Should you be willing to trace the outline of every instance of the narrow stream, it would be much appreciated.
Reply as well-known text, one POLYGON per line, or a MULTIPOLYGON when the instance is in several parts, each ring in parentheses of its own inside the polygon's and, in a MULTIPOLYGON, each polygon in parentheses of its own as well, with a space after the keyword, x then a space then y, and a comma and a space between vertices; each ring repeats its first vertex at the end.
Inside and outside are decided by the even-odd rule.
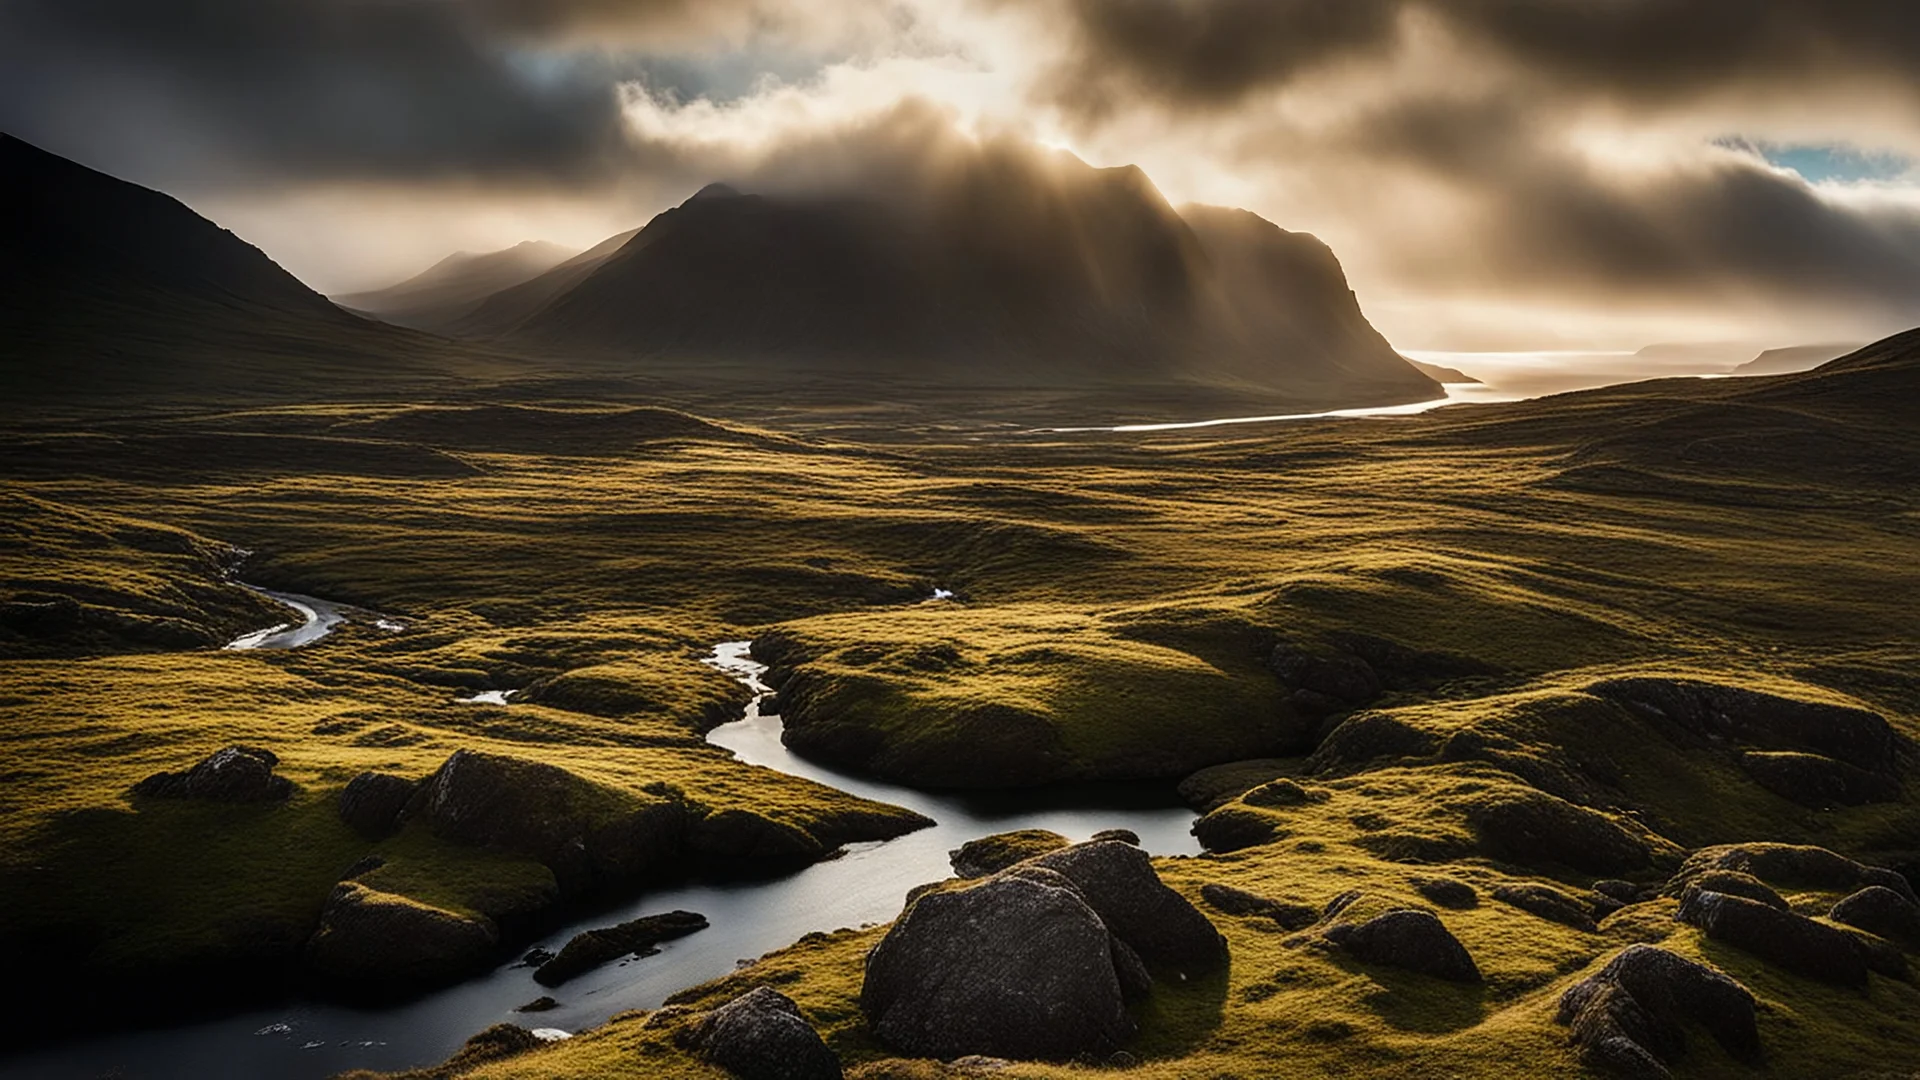
POLYGON ((550 991, 533 982, 531 969, 511 964, 406 1004, 380 1009, 361 1009, 304 999, 169 1028, 111 1034, 48 1048, 0 1063, 0 1075, 58 1079, 112 1076, 129 1080, 230 1077, 322 1078, 352 1068, 394 1070, 433 1064, 450 1055, 470 1036, 498 1021, 570 1033, 600 1024, 617 1011, 658 1007, 673 992, 725 975, 743 961, 792 943, 808 932, 883 923, 897 916, 909 888, 951 875, 946 852, 973 838, 1019 828, 1046 828, 1078 841, 1107 828, 1131 828, 1156 855, 1194 855, 1201 850, 1189 831, 1195 816, 1163 785, 1099 785, 971 794, 928 793, 843 774, 793 756, 780 741, 780 719, 760 712, 764 667, 749 658, 747 641, 719 645, 708 662, 743 682, 757 694, 744 719, 718 727, 707 738, 748 762, 919 811, 938 824, 892 841, 851 846, 844 855, 771 881, 693 881, 649 891, 627 903, 579 918, 533 944, 556 949, 575 933, 647 914, 682 909, 704 913, 711 928, 664 945, 660 955, 611 964, 550 991), (550 992, 561 1004, 551 1011, 521 1015, 515 1008, 550 992))
POLYGON ((235 585, 278 602, 299 615, 299 621, 281 623, 242 635, 223 647, 228 650, 278 650, 298 648, 318 641, 349 621, 350 614, 368 619, 377 628, 387 632, 397 632, 405 629, 404 625, 394 619, 361 610, 350 605, 301 594, 276 591, 234 580, 235 585))

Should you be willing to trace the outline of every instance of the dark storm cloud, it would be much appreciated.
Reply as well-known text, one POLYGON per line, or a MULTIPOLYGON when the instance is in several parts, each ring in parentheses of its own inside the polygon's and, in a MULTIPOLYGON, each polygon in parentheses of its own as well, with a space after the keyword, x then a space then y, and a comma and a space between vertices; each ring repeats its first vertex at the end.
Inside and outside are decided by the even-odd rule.
POLYGON ((1561 88, 1648 102, 1761 84, 1776 87, 1801 79, 1884 80, 1889 91, 1920 99, 1913 73, 1920 64, 1920 9, 1905 0, 1060 0, 1074 43, 1051 84, 1063 103, 1094 116, 1133 100, 1196 108, 1229 107, 1247 94, 1353 58, 1388 56, 1401 44, 1409 18, 1425 17, 1459 37, 1464 43, 1532 71, 1561 88))
POLYGON ((0 126, 103 165, 199 187, 273 180, 486 178, 495 182, 555 184, 603 178, 627 163, 614 82, 625 72, 595 54, 542 53, 539 48, 589 33, 637 44, 747 6, 716 0, 208 0, 12 0, 0 5, 0 126))

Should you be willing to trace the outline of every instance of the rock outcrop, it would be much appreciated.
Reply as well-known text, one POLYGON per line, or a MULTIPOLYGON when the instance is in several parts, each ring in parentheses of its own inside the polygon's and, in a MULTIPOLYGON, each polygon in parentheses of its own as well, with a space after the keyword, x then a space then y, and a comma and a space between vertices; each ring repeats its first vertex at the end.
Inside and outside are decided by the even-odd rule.
POLYGON ((1071 882, 1057 874, 1053 883, 1011 871, 962 890, 929 893, 912 905, 868 956, 860 1001, 874 1034, 886 1045, 908 1054, 946 1059, 978 1054, 1019 1059, 1065 1060, 1086 1054, 1113 1054, 1134 1032, 1115 965, 1115 938, 1071 882))
POLYGON ((1409 883, 1420 895, 1438 905, 1453 909, 1468 909, 1478 905, 1478 894, 1472 885, 1455 878, 1440 876, 1417 876, 1409 879, 1409 883))
POLYGON ((1887 887, 1875 885, 1851 894, 1834 905, 1829 916, 1833 921, 1864 930, 1914 951, 1920 952, 1920 906, 1887 887))
POLYGON ((469 916, 374 889, 356 882, 342 882, 335 887, 323 910, 319 927, 308 943, 306 954, 310 968, 330 979, 367 986, 425 986, 462 977, 484 968, 500 939, 492 921, 469 916))
POLYGON ((133 786, 132 794, 143 797, 193 799, 239 803, 283 801, 291 795, 293 788, 291 781, 273 774, 279 759, 270 751, 246 746, 229 746, 216 751, 184 772, 158 772, 133 786))
POLYGON ((1752 995, 1740 984, 1721 973, 1667 951, 1643 944, 1633 945, 1614 957, 1601 971, 1571 987, 1560 999, 1557 1021, 1572 1028, 1572 1038, 1588 1064, 1616 1071, 1639 1080, 1667 1080, 1669 1068, 1686 1050, 1685 1022, 1703 1027, 1734 1059, 1755 1064, 1762 1055, 1752 995))
POLYGON ((1810 978, 1841 985, 1864 986, 1868 980, 1868 958, 1849 934, 1792 912, 1779 910, 1763 903, 1695 888, 1684 894, 1677 918, 1704 931, 1708 938, 1734 946, 1787 971, 1810 978))
POLYGON ((687 1031, 686 1046, 741 1080, 841 1080, 843 1073, 838 1057, 824 1042, 793 1001, 773 988, 762 986, 737 997, 704 1016, 687 1031))
POLYGON ((949 852, 949 862, 958 876, 969 879, 987 877, 1026 859, 1067 847, 1070 842, 1058 833, 1041 829, 1027 829, 996 834, 971 840, 949 852))
POLYGON ((403 812, 403 820, 422 820, 439 837, 456 842, 497 847, 533 857, 549 867, 565 893, 577 892, 601 880, 631 880, 666 865, 680 854, 687 827, 685 807, 679 799, 664 794, 621 792, 595 785, 557 766, 461 749, 421 784, 403 812))
POLYGON ((610 927, 585 931, 571 938, 560 952, 540 964, 534 975, 535 980, 545 986, 557 986, 596 967, 629 954, 652 955, 660 942, 684 936, 708 927, 708 920, 701 914, 677 910, 661 915, 647 916, 610 927))
POLYGON ((1650 864, 1654 853, 1647 842, 1598 812, 1540 792, 1515 791, 1469 806, 1466 815, 1489 855, 1523 865, 1557 864, 1597 874, 1619 874, 1641 869, 1650 864))
POLYGON ((1454 982, 1479 983, 1481 974, 1471 955, 1432 912, 1414 909, 1402 909, 1388 912, 1365 922, 1335 925, 1322 933, 1324 938, 1361 962, 1399 968, 1454 982))
POLYGON ((1135 846, 1115 841, 1098 841, 1073 846, 1028 860, 1022 865, 1040 867, 1057 872, 1072 882, 1109 930, 1132 949, 1150 968, 1194 978, 1226 967, 1229 958, 1227 942, 1206 916, 1158 877, 1147 854, 1135 846))
POLYGON ((1872 885, 1881 885, 1910 900, 1920 902, 1907 878, 1892 870, 1865 865, 1821 847, 1762 842, 1716 846, 1701 849, 1690 855, 1666 885, 1667 895, 1678 896, 1711 871, 1732 870, 1772 885, 1846 892, 1872 885))
POLYGON ((354 777, 340 795, 337 809, 342 821, 359 833, 371 839, 385 838, 397 829, 400 815, 417 789, 417 782, 388 774, 368 771, 354 777))

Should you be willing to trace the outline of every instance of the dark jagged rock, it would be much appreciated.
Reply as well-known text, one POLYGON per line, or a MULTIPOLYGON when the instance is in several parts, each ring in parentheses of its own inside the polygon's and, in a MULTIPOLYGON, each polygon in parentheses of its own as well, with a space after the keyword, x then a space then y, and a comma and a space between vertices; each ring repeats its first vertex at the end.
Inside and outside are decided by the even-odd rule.
POLYGON ((1325 695, 1347 705, 1360 705, 1377 698, 1384 688, 1381 679, 1367 662, 1355 656, 1332 650, 1317 650, 1295 642, 1283 642, 1275 646, 1269 660, 1270 668, 1287 686, 1325 695))
POLYGON ((1791 912, 1777 910, 1760 902, 1694 888, 1684 894, 1677 919, 1701 929, 1712 940, 1727 943, 1791 972, 1830 983, 1853 986, 1865 986, 1869 968, 1861 950, 1847 933, 1791 912))
POLYGON ((1601 879, 1593 883, 1592 891, 1625 904, 1635 903, 1645 898, 1642 894, 1647 891, 1647 887, 1633 882, 1620 879, 1601 879))
POLYGON ((159 772, 133 786, 132 794, 143 797, 198 799, 236 803, 282 801, 291 796, 293 784, 272 772, 279 762, 276 755, 264 749, 241 746, 230 746, 218 750, 185 772, 159 772))
POLYGON ((1920 951, 1920 907, 1894 891, 1883 886, 1870 886, 1846 897, 1834 905, 1829 916, 1833 921, 1864 930, 1915 951, 1920 951))
POLYGON ((646 952, 661 942, 684 936, 706 928, 709 924, 705 916, 685 911, 674 911, 665 914, 640 918, 611 927, 585 931, 574 936, 556 956, 540 965, 534 975, 535 980, 545 986, 557 986, 594 968, 625 955, 646 952))
POLYGON ((1325 938, 1361 962, 1395 967, 1454 982, 1479 983, 1481 975, 1470 954, 1435 915, 1428 911, 1404 909, 1388 912, 1364 923, 1335 925, 1322 933, 1325 938))
POLYGON ((1112 933, 1069 881, 1050 884, 1019 873, 1039 868, 1024 867, 964 889, 926 894, 913 903, 868 956, 860 1003, 872 1030, 883 1043, 903 1053, 949 1059, 973 1053, 1019 1059, 1064 1060, 1085 1054, 1110 1055, 1134 1032, 1113 958, 1112 933))
POLYGON ((559 1003, 553 997, 544 995, 516 1008, 515 1012, 530 1013, 549 1011, 557 1007, 559 1003))
POLYGON ((1478 904, 1478 892, 1468 883, 1449 877, 1424 876, 1408 879, 1413 888, 1428 900, 1447 908, 1460 909, 1472 908, 1478 904))
POLYGON ((1308 768, 1317 775, 1350 772, 1382 758, 1427 757, 1438 753, 1441 744, 1437 736, 1409 725, 1384 712, 1367 712, 1349 717, 1335 728, 1308 759, 1308 768))
POLYGON ((1241 797, 1241 801, 1251 806, 1262 807, 1291 807, 1326 801, 1331 797, 1327 792, 1317 789, 1308 789, 1290 779, 1277 779, 1248 791, 1241 797))
POLYGON ((1121 828, 1103 830, 1094 833, 1090 839, 1095 842, 1111 840, 1137 846, 1141 846, 1141 839, 1137 833, 1132 830, 1121 828))
POLYGON ((1654 678, 1630 678, 1598 682, 1588 692, 1610 699, 1663 725, 1673 736, 1711 746, 1735 745, 1761 750, 1802 751, 1833 758, 1869 772, 1886 772, 1903 742, 1883 717, 1863 709, 1801 701, 1708 682, 1654 678))
POLYGON ((1741 754, 1740 765, 1757 783, 1776 794, 1800 805, 1816 809, 1894 802, 1901 798, 1902 788, 1898 780, 1820 755, 1789 751, 1752 751, 1741 754))
POLYGON ((1907 878, 1894 871, 1867 866, 1820 847, 1762 842, 1706 847, 1690 855, 1666 886, 1667 894, 1677 896, 1702 875, 1715 870, 1734 870, 1772 884, 1832 891, 1852 891, 1870 884, 1886 887, 1915 902, 1920 902, 1907 878))
POLYGON ((1320 911, 1308 905, 1292 904, 1268 898, 1240 889, 1210 882, 1200 888, 1202 899, 1210 906, 1228 915, 1240 917, 1266 917, 1287 930, 1301 930, 1319 921, 1320 911))
POLYGON ((342 821, 362 835, 372 839, 384 838, 396 830, 400 814, 414 794, 417 783, 397 776, 369 771, 355 776, 342 791, 338 804, 338 811, 342 821))
POLYGON ((1557 1021, 1572 1028, 1572 1037, 1587 1063, 1635 1077, 1664 1078, 1670 1075, 1667 1067, 1685 1053, 1686 1037, 1682 1022, 1698 1023, 1738 1061, 1758 1062, 1761 1052, 1753 997, 1743 986, 1721 973, 1661 949, 1639 943, 1618 954, 1601 971, 1571 987, 1560 999, 1557 1021))
POLYGON ((497 929, 489 920, 475 918, 376 890, 356 882, 342 882, 336 886, 323 909, 318 929, 308 943, 306 953, 309 965, 322 976, 367 987, 422 986, 446 982, 483 969, 499 941, 497 929))
POLYGON ((1216 853, 1228 853, 1265 843, 1281 834, 1280 825, 1272 818, 1256 811, 1228 804, 1200 818, 1193 825, 1191 831, 1206 850, 1216 853))
POLYGON ((956 874, 963 878, 980 878, 989 876, 1031 857, 1067 847, 1070 842, 1058 833, 1041 829, 1027 829, 996 834, 971 840, 949 852, 949 861, 956 874))
POLYGON ((441 839, 497 847, 534 857, 552 869, 564 892, 577 892, 600 879, 628 880, 658 868, 679 856, 687 827, 685 806, 676 798, 620 792, 593 784, 559 767, 503 756, 459 750, 419 785, 401 820, 424 820, 441 839))
POLYGON ((1598 930, 1591 910, 1574 897, 1560 890, 1540 884, 1506 885, 1495 888, 1492 894, 1496 900, 1545 919, 1591 933, 1598 930))
POLYGON ((838 1057, 824 1042, 793 1001, 773 988, 764 985, 737 997, 709 1013, 688 1031, 686 1043, 709 1061, 742 1080, 839 1080, 844 1075, 838 1057))
POLYGON ((1112 933, 1133 948, 1150 967, 1195 976, 1224 968, 1229 958, 1227 942, 1205 915, 1158 877, 1147 854, 1136 847, 1111 840, 1076 845, 1029 860, 1028 864, 1052 870, 1070 879, 1112 933))
POLYGON ((1594 873, 1614 874, 1642 869, 1651 862, 1652 852, 1648 844, 1601 814, 1543 793, 1532 792, 1521 795, 1510 795, 1469 806, 1467 816, 1488 852, 1497 858, 1526 865, 1557 864, 1594 873))

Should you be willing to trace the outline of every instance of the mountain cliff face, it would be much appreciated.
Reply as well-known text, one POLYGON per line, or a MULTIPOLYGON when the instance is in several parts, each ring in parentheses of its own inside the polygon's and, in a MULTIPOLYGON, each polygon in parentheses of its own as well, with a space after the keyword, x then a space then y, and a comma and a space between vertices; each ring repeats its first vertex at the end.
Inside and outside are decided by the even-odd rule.
POLYGON ((984 151, 966 166, 897 190, 850 194, 758 195, 715 184, 659 216, 598 267, 512 327, 511 336, 552 347, 586 347, 637 354, 754 361, 792 368, 862 371, 947 380, 1079 385, 1173 380, 1235 385, 1330 401, 1407 401, 1440 396, 1438 383, 1410 367, 1366 321, 1333 254, 1314 237, 1286 232, 1250 213, 1203 206, 1176 212, 1137 168, 1095 169, 1077 161, 984 151))
POLYGON ((388 322, 419 329, 438 330, 468 314, 490 296, 534 278, 580 253, 546 241, 527 241, 506 249, 480 254, 461 252, 449 256, 416 276, 384 289, 335 296, 331 299, 347 309, 368 313, 388 322))

